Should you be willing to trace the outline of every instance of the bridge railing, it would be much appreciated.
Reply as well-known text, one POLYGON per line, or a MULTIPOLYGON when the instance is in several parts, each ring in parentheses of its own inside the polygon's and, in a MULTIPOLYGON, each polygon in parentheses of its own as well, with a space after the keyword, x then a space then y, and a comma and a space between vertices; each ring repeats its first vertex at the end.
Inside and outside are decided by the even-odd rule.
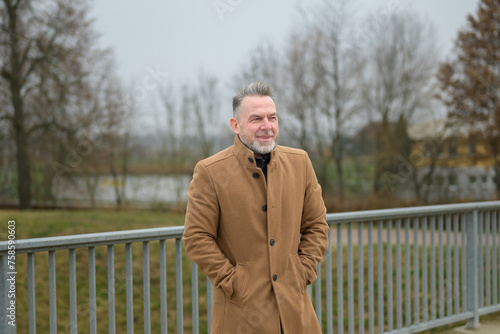
MULTIPOLYGON (((333 214, 327 215, 331 228, 330 245, 325 257, 326 315, 326 333, 333 333, 334 329, 339 333, 415 333, 467 319, 467 327, 476 328, 479 324, 479 315, 500 311, 500 238, 500 202, 486 202, 465 204, 432 206, 333 214), (333 298, 336 294, 336 312, 331 316, 334 305, 333 298)), ((318 280, 313 287, 317 314, 323 315, 320 289, 324 283, 318 280)))
MULTIPOLYGON (((500 201, 328 214, 327 220, 331 228, 328 249, 318 268, 318 279, 308 290, 324 333, 415 333, 465 320, 470 328, 478 327, 480 315, 500 311, 500 201)), ((160 228, 31 239, 0 242, 1 333, 36 333, 37 328, 42 332, 58 333, 99 332, 126 332, 162 333, 175 332, 209 333, 212 298, 212 285, 184 255, 181 241, 183 226, 160 228), (15 264, 11 256, 15 244, 15 264)))

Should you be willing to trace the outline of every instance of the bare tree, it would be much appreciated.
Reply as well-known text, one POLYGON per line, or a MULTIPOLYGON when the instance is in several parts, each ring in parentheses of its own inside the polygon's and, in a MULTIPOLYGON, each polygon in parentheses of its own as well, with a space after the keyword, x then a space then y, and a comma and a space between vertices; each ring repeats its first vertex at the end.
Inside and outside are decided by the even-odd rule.
POLYGON ((397 12, 382 22, 373 15, 369 20, 369 26, 374 27, 366 50, 369 61, 366 73, 366 85, 362 88, 365 93, 365 103, 373 117, 380 125, 377 137, 377 150, 376 154, 374 188, 375 192, 384 191, 388 173, 397 174, 398 164, 398 156, 408 160, 411 145, 407 132, 408 125, 418 113, 428 108, 433 96, 435 87, 432 81, 437 60, 437 54, 435 36, 432 25, 413 12, 397 12))
POLYGON ((101 52, 95 46, 96 35, 92 29, 87 2, 82 0, 69 1, 65 0, 42 1, 20 0, 3 0, 0 5, 0 93, 9 100, 9 104, 1 111, 0 120, 6 120, 12 129, 16 152, 19 207, 25 209, 31 208, 32 192, 32 181, 31 177, 33 161, 30 156, 30 140, 37 131, 44 129, 69 133, 74 132, 76 127, 74 116, 83 94, 87 92, 86 88, 89 83, 86 79, 91 71, 90 66, 101 52))
POLYGON ((184 189, 181 176, 185 166, 188 154, 187 143, 187 125, 189 121, 185 112, 189 99, 189 89, 184 85, 179 93, 171 82, 167 82, 160 93, 160 99, 165 116, 163 121, 157 121, 158 135, 161 143, 161 147, 159 152, 159 161, 163 164, 168 165, 168 169, 175 182, 175 191, 178 205, 180 204, 184 189))
POLYGON ((281 89, 280 85, 282 81, 281 78, 281 54, 271 42, 264 40, 251 51, 248 58, 242 66, 241 71, 235 74, 233 81, 233 85, 236 89, 255 81, 262 81, 271 83, 274 90, 279 92, 281 89))
POLYGON ((208 74, 203 71, 199 71, 197 86, 194 87, 191 93, 191 103, 189 112, 196 127, 196 139, 199 141, 201 149, 201 154, 203 157, 207 157, 214 153, 214 140, 216 137, 216 131, 219 117, 220 97, 218 77, 208 74))
MULTIPOLYGON (((107 173, 111 174, 117 209, 120 208, 125 198, 124 190, 128 168, 129 140, 130 136, 129 117, 133 114, 134 108, 133 102, 128 100, 118 79, 114 76, 115 70, 113 60, 109 54, 103 54, 101 58, 94 62, 92 72, 86 79, 88 83, 85 88, 72 105, 74 117, 76 123, 63 137, 65 143, 63 152, 67 155, 52 162, 58 181, 72 182, 72 176, 82 176, 90 201, 90 205, 94 208, 96 192, 103 175, 107 173)), ((56 155, 51 158, 55 159, 56 155)))
MULTIPOLYGON (((332 2, 324 0, 318 7, 300 8, 302 17, 302 26, 290 34, 289 42, 283 53, 281 65, 273 67, 276 74, 269 77, 278 78, 284 114, 283 130, 292 143, 313 154, 317 175, 326 191, 337 194, 342 202, 344 194, 343 160, 346 148, 344 139, 358 107, 360 74, 364 68, 360 53, 351 53, 349 40, 353 33, 354 18, 347 1, 332 2), (330 171, 333 164, 336 171, 336 183, 331 185, 330 171)), ((267 57, 261 60, 260 64, 268 64, 262 67, 269 68, 273 58, 267 57)))
POLYGON ((303 32, 295 32, 290 35, 288 46, 285 51, 282 67, 283 72, 281 85, 282 89, 282 94, 283 108, 285 112, 284 131, 291 140, 299 147, 307 151, 311 150, 316 145, 322 145, 322 139, 317 131, 320 130, 313 125, 317 122, 317 115, 318 111, 317 100, 319 93, 319 88, 326 82, 323 73, 321 54, 318 52, 321 41, 319 30, 309 31, 303 32))
POLYGON ((352 53, 349 41, 353 36, 354 16, 347 1, 333 2, 324 0, 318 7, 299 8, 302 20, 299 26, 289 36, 287 46, 282 52, 278 52, 269 44, 261 45, 253 51, 241 74, 237 78, 236 82, 260 80, 268 80, 275 86, 277 105, 283 112, 280 122, 282 132, 290 143, 312 153, 317 175, 325 190, 329 191, 333 188, 341 200, 344 196, 343 160, 346 148, 344 139, 359 106, 359 86, 363 69, 362 52, 352 53), (335 186, 330 188, 330 171, 333 164, 337 176, 335 186))
POLYGON ((211 103, 200 98, 193 87, 187 84, 183 84, 179 87, 174 86, 173 82, 166 82, 163 87, 160 93, 160 99, 163 113, 163 117, 159 117, 156 123, 157 129, 157 136, 161 144, 158 154, 158 161, 164 166, 163 169, 169 171, 169 176, 174 178, 175 191, 178 205, 180 207, 182 203, 182 199, 185 190, 183 176, 187 168, 187 164, 208 151, 211 151, 211 144, 208 136, 209 130, 209 123, 204 124, 202 120, 196 119, 197 115, 201 115, 203 102, 211 103), (201 130, 201 136, 196 137, 201 130), (195 123, 194 127, 190 126, 195 123))
POLYGON ((443 171, 448 169, 446 162, 439 158, 446 140, 454 130, 451 124, 445 119, 420 122, 409 127, 408 132, 412 142, 412 149, 407 161, 400 158, 400 171, 396 178, 391 179, 396 190, 399 185, 408 185, 408 189, 413 188, 416 199, 422 203, 428 203, 432 195, 436 195, 443 192, 443 188, 444 184, 442 174, 443 171), (440 173, 437 177, 435 173, 440 173))
POLYGON ((189 121, 186 110, 187 106, 190 102, 191 94, 189 87, 185 85, 178 89, 171 82, 167 82, 164 86, 160 93, 160 99, 164 115, 164 117, 160 117, 156 123, 158 136, 161 144, 160 155, 159 159, 162 164, 168 165, 172 173, 179 173, 183 168, 187 154, 187 149, 186 145, 187 137, 187 125, 189 121))
POLYGON ((12 189, 11 185, 13 182, 15 166, 14 165, 14 150, 9 129, 5 123, 0 123, 0 201, 4 202, 10 199, 12 194, 12 189))
POLYGON ((325 115, 328 127, 327 151, 334 163, 336 171, 336 193, 342 203, 344 198, 344 178, 343 165, 346 148, 345 140, 350 124, 360 109, 360 93, 359 88, 365 63, 361 52, 351 52, 350 41, 353 37, 356 25, 352 5, 347 1, 341 1, 333 2, 325 0, 314 15, 314 25, 319 29, 322 42, 320 49, 322 53, 322 66, 325 84, 319 87, 323 88, 319 95, 318 101, 322 114, 325 115))
POLYGON ((116 209, 120 210, 126 198, 126 192, 125 192, 129 167, 129 159, 131 148, 131 130, 130 119, 135 113, 135 108, 134 101, 127 101, 124 97, 124 95, 117 80, 109 80, 109 86, 107 86, 105 92, 103 113, 108 122, 103 140, 103 149, 107 158, 107 166, 113 180, 113 186, 115 194, 116 209))

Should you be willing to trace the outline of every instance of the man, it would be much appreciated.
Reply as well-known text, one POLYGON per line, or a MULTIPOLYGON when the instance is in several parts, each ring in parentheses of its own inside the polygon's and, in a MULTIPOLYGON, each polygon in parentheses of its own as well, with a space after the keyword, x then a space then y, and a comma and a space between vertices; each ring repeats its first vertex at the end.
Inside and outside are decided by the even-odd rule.
POLYGON ((254 333, 259 334, 294 334, 321 333, 306 287, 316 279, 317 273, 316 269, 327 247, 329 227, 326 222, 326 210, 311 162, 304 151, 276 145, 278 138, 278 116, 269 85, 261 82, 256 82, 244 87, 233 99, 233 115, 229 123, 236 135, 232 146, 198 163, 195 168, 193 178, 188 190, 188 202, 183 240, 187 254, 210 279, 214 287, 211 327, 211 333, 224 334, 254 333))

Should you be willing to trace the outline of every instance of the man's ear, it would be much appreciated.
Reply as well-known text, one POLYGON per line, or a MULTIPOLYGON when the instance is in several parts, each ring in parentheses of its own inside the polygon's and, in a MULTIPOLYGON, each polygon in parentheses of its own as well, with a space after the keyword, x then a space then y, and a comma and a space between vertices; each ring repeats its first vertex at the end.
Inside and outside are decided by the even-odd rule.
POLYGON ((235 133, 235 134, 239 135, 240 131, 239 130, 239 126, 237 120, 235 118, 231 118, 230 121, 230 125, 231 127, 235 133))

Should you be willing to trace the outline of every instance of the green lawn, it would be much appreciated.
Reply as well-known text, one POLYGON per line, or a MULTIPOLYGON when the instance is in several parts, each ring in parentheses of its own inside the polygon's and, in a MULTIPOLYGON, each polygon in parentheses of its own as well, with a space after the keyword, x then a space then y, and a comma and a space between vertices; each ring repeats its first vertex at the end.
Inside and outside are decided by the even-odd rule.
POLYGON ((7 227, 7 221, 12 220, 16 221, 16 239, 48 237, 77 234, 102 232, 124 230, 183 225, 184 221, 183 215, 166 213, 159 211, 137 210, 118 211, 110 210, 45 210, 21 212, 16 210, 0 210, 0 223, 7 227))

